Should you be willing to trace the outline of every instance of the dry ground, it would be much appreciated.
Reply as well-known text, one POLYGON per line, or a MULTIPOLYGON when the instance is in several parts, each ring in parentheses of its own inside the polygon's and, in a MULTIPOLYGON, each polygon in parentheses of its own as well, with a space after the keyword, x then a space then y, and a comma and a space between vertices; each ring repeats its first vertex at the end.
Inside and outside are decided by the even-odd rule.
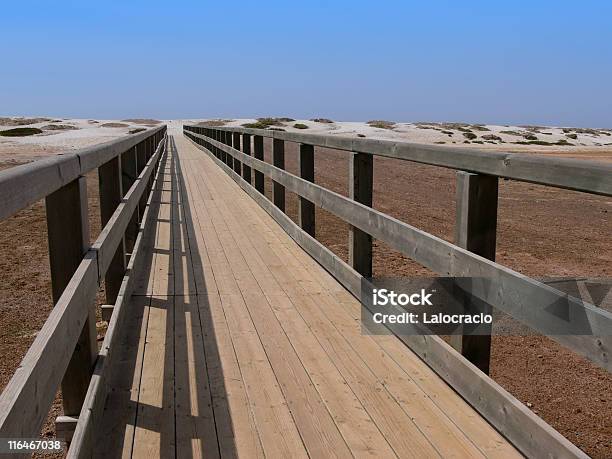
MULTIPOLYGON (((499 262, 531 276, 585 276, 612 277, 612 249, 610 245, 612 199, 552 189, 535 185, 502 181, 500 187, 499 225, 497 258, 499 262)), ((492 377, 592 457, 612 458, 612 379, 610 375, 544 337, 496 337, 493 342, 492 377)), ((0 286, 0 388, 5 386, 49 313, 51 306, 44 203, 37 204, 0 224, 0 270, 3 280, 0 286)), ((374 207, 442 238, 452 241, 454 214, 454 172, 446 169, 423 166, 382 158, 375 158, 374 207)), ((316 182, 346 195, 348 163, 346 153, 322 149, 316 151, 316 182)), ((374 252, 374 272, 376 276, 427 275, 429 271, 376 240, 374 252)), ((347 257, 347 225, 326 212, 317 209, 317 237, 343 258, 347 257)), ((89 176, 90 216, 93 239, 99 231, 96 175, 89 176)), ((295 173, 297 166, 295 146, 287 144, 287 168, 295 173)), ((62 408, 58 398, 43 432, 51 437, 54 433, 51 421, 62 408)), ((295 219, 297 199, 288 193, 288 213, 295 219)), ((612 152, 584 154, 606 160, 612 159, 612 152)), ((5 163, 0 169, 12 166, 16 163, 5 163)))

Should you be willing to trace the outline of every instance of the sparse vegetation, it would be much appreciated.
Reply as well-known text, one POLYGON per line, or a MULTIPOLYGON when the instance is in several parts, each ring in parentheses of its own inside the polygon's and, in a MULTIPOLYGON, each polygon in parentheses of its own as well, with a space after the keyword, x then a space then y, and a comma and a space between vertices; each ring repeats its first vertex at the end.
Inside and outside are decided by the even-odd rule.
POLYGON ((538 137, 536 135, 529 133, 524 133, 523 136, 526 140, 534 141, 538 140, 538 137))
POLYGON ((365 135, 360 133, 356 135, 361 138, 365 138, 367 136, 365 135))
POLYGON ((232 121, 234 120, 220 119, 215 119, 213 120, 208 120, 201 122, 197 123, 196 126, 207 127, 218 127, 223 126, 232 121))
POLYGON ((500 133, 503 134, 516 136, 520 136, 522 135, 520 132, 512 130, 501 130, 500 133))
POLYGON ((321 123, 332 124, 333 122, 333 120, 325 118, 316 118, 309 120, 314 122, 321 123))
POLYGON ((75 130, 79 129, 79 128, 73 125, 65 124, 48 124, 50 125, 43 126, 42 129, 45 130, 75 130))
POLYGON ((51 118, 24 118, 18 117, 14 118, 8 117, 0 117, 0 125, 7 126, 21 126, 51 121, 51 118))
POLYGON ((102 127, 113 128, 117 128, 130 127, 127 124, 118 122, 108 122, 110 123, 106 123, 99 125, 102 127))
POLYGON ((482 137, 484 140, 493 141, 502 141, 502 138, 494 134, 484 134, 486 135, 482 135, 482 137))
POLYGON ((43 133, 42 129, 34 128, 14 128, 11 129, 0 131, 0 136, 11 137, 18 137, 29 136, 43 133))
POLYGON ((310 128, 305 124, 301 123, 295 123, 293 126, 294 128, 299 129, 306 129, 310 128))
POLYGON ((392 130, 396 124, 395 122, 383 120, 371 120, 366 123, 371 127, 378 128, 392 130))
POLYGON ((451 131, 445 130, 441 130, 441 133, 445 134, 449 136, 452 136, 454 133, 451 131))
POLYGON ((566 136, 567 137, 571 139, 572 139, 576 140, 577 138, 577 134, 575 133, 567 133, 566 136))
POLYGON ((483 125, 479 124, 474 124, 470 126, 473 130, 480 131, 490 131, 490 129, 483 125))
POLYGON ((260 129, 267 129, 272 127, 270 126, 283 126, 283 122, 291 122, 296 120, 289 118, 279 118, 266 117, 262 118, 258 118, 256 122, 243 124, 242 126, 249 128, 260 129))
POLYGON ((161 123, 161 121, 154 119, 145 119, 136 118, 132 119, 125 119, 120 121, 125 122, 140 124, 151 124, 155 125, 161 123))
POLYGON ((443 141, 436 141, 433 143, 438 144, 444 144, 447 142, 443 141))
POLYGON ((473 140, 472 143, 480 144, 484 144, 485 143, 481 140, 473 140))
POLYGON ((477 135, 472 132, 463 132, 463 136, 470 140, 478 138, 477 137, 477 135))
POLYGON ((285 129, 276 127, 270 127, 269 130, 274 131, 285 131, 285 129))
POLYGON ((135 129, 131 129, 127 132, 130 134, 133 134, 144 131, 147 129, 145 128, 133 128, 135 129))

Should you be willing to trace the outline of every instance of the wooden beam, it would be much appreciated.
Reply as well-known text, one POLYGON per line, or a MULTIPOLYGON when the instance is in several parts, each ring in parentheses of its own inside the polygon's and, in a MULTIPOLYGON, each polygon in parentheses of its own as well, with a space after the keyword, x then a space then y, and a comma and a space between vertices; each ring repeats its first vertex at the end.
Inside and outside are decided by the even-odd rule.
POLYGON ((364 153, 483 174, 597 194, 612 196, 612 164, 601 162, 578 159, 558 158, 519 153, 481 151, 470 148, 419 144, 384 140, 366 139, 342 136, 242 128, 222 127, 223 131, 246 133, 280 140, 307 144, 352 152, 364 153))
MULTIPOLYGON (((301 178, 310 182, 314 182, 315 178, 314 155, 314 148, 312 145, 304 144, 300 144, 299 149, 299 173, 301 178)), ((315 237, 315 207, 312 202, 300 196, 299 198, 298 217, 298 223, 302 229, 312 236, 315 237)))
MULTIPOLYGON (((233 132, 232 144, 233 148, 237 150, 242 150, 241 147, 241 134, 237 132, 233 132)), ((234 171, 240 175, 242 174, 241 167, 241 163, 239 159, 240 158, 234 158, 233 165, 234 171)))
POLYGON ((254 169, 262 172, 300 196, 305 197, 321 208, 332 213, 352 225, 387 243, 393 248, 435 272, 447 276, 452 275, 481 280, 466 287, 472 294, 539 332, 550 335, 552 339, 586 357, 605 369, 612 370, 612 338, 608 335, 612 326, 612 313, 573 297, 568 297, 565 293, 425 232, 376 210, 302 179, 274 166, 211 141, 229 154, 241 156, 243 162, 248 164, 254 169), (565 304, 572 313, 572 322, 568 321, 549 310, 549 305, 565 304), (527 308, 523 306, 527 300, 533 307, 527 308), (497 295, 502 290, 504 295, 497 295))
MULTIPOLYGON (((103 229, 120 203, 123 196, 122 184, 121 162, 119 156, 100 166, 98 170, 101 223, 103 229)), ((125 260, 125 241, 122 240, 105 275, 105 291, 107 303, 114 304, 125 272, 126 263, 125 260)))
MULTIPOLYGON (((251 136, 248 134, 242 134, 242 152, 247 155, 251 156, 251 136)), ((251 182, 251 168, 243 163, 242 170, 243 179, 250 184, 251 182)))
MULTIPOLYGON (((457 353, 439 336, 397 336, 475 409, 527 457, 539 457, 542 451, 547 451, 551 456, 588 459, 587 455, 566 439, 513 396, 473 365, 457 353)), ((365 300, 361 297, 364 278, 330 250, 305 232, 288 217, 263 196, 245 183, 229 168, 220 161, 216 161, 237 183, 248 194, 308 253, 315 259, 363 304, 365 300)), ((251 165, 254 169, 259 163, 252 161, 251 165)))
MULTIPOLYGON (((263 137, 259 135, 255 135, 253 138, 254 146, 254 158, 261 161, 264 161, 264 144, 263 137)), ((254 172, 254 183, 255 189, 263 195, 265 192, 264 174, 260 170, 256 169, 254 172)))
MULTIPOLYGON (((138 160, 136 152, 136 148, 132 148, 121 155, 122 185, 122 189, 125 194, 128 191, 138 177, 138 160)), ((139 215, 136 211, 132 217, 125 234, 125 251, 131 253, 134 245, 138 230, 139 215)))
MULTIPOLYGON (((46 207, 53 303, 56 304, 76 271, 90 245, 87 193, 87 177, 80 177, 46 197, 46 207)), ((88 312, 88 316, 62 382, 62 395, 65 415, 79 415, 97 354, 95 307, 92 303, 82 305, 88 312)))
MULTIPOLYGON (((498 196, 498 177, 480 175, 459 171, 457 174, 455 244, 487 259, 495 261, 498 196)), ((463 335, 457 334, 450 337, 450 344, 468 360, 485 373, 489 373, 491 345, 491 335, 463 335)), ((468 310, 488 313, 492 312, 490 305, 472 297, 472 304, 465 305, 468 310)))
MULTIPOLYGON (((284 141, 276 139, 273 140, 272 159, 273 165, 278 168, 284 170, 285 166, 285 160, 284 141)), ((285 187, 273 180, 273 188, 272 192, 274 204, 282 211, 285 212, 285 187)))
MULTIPOLYGON (((373 156, 360 153, 352 153, 349 159, 349 198, 366 206, 372 207, 373 182, 373 156)), ((371 235, 353 226, 349 226, 349 265, 364 277, 372 277, 372 239, 371 235)))
POLYGON ((8 169, 0 172, 0 222, 19 211, 44 198, 51 193, 102 165, 147 137, 158 131, 165 130, 165 125, 144 132, 126 136, 122 138, 51 158, 40 160, 8 169))

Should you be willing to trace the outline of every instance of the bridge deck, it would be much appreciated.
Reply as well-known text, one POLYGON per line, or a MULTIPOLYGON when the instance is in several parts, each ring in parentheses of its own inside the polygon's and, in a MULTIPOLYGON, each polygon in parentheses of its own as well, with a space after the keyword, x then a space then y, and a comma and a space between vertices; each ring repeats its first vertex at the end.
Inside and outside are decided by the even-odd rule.
POLYGON ((518 457, 517 451, 394 336, 361 336, 359 303, 307 254, 204 153, 193 146, 176 128, 170 129, 170 152, 162 164, 164 180, 155 191, 151 210, 155 218, 145 239, 146 269, 142 271, 128 309, 127 322, 111 377, 111 389, 104 408, 103 428, 97 431, 96 453, 103 457, 267 456, 288 458, 312 456, 443 457, 518 457))

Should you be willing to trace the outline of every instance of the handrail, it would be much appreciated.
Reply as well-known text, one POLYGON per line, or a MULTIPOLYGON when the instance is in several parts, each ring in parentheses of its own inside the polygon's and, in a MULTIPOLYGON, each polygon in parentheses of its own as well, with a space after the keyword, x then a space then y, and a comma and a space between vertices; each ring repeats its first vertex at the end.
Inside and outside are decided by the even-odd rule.
MULTIPOLYGON (((21 189, 29 198, 20 200, 17 189, 11 189, 14 194, 4 201, 6 208, 15 209, 28 200, 72 189, 74 183, 81 183, 83 173, 100 168, 100 181, 113 181, 114 186, 105 185, 105 190, 114 196, 100 196, 102 207, 116 197, 117 203, 97 239, 91 247, 86 247, 75 270, 70 272, 69 280, 62 289, 53 309, 15 373, 0 396, 0 437, 34 437, 38 434, 61 382, 64 399, 70 398, 77 413, 65 413, 69 415, 78 415, 82 405, 97 356, 97 347, 94 334, 93 347, 84 351, 92 353, 86 365, 73 367, 75 355, 90 343, 81 343, 84 333, 91 324, 91 309, 102 280, 107 279, 107 300, 109 295, 108 277, 111 267, 123 278, 126 272, 124 261, 129 256, 130 268, 135 259, 123 250, 128 236, 137 239, 130 226, 134 220, 138 221, 144 211, 142 200, 151 190, 154 173, 157 169, 159 160, 165 149, 165 125, 147 131, 141 135, 127 137, 40 164, 33 163, 8 174, 0 175, 0 190, 9 188, 19 178, 29 181, 36 177, 47 177, 47 182, 34 190, 21 189), (64 386, 68 370, 75 372, 77 377, 64 386), (121 184, 122 180, 129 189, 123 194, 121 184), (122 174, 121 163, 125 163, 126 169, 122 174)), ((65 227, 58 230, 68 232, 70 223, 81 226, 87 223, 66 218, 65 227)), ((83 202, 83 196, 78 194, 68 197, 83 202)), ((80 212, 80 218, 87 218, 87 208, 80 212)), ((80 247, 81 241, 67 241, 80 247)), ((58 212, 47 201, 47 206, 54 212, 58 212)), ((55 257, 62 256, 51 253, 55 257)))
MULTIPOLYGON (((608 196, 612 196, 612 164, 594 161, 563 158, 554 158, 529 154, 493 152, 462 147, 443 146, 348 137, 344 136, 297 133, 293 132, 234 127, 214 127, 218 131, 252 135, 328 148, 405 160, 424 164, 489 175, 566 189, 608 196)), ((196 126, 187 126, 186 129, 210 129, 196 126)))
POLYGON ((606 336, 612 328, 612 313, 570 296, 554 288, 523 275, 456 245, 443 240, 360 203, 333 192, 238 150, 229 145, 189 130, 186 125, 186 132, 198 140, 206 142, 213 148, 232 156, 235 160, 270 177, 273 181, 342 219, 354 227, 383 241, 410 258, 440 274, 481 278, 482 282, 474 282, 469 289, 471 294, 540 332, 550 335, 558 342, 588 358, 608 371, 612 370, 610 355, 612 347, 612 337, 606 336), (556 316, 546 308, 564 302, 577 325, 582 330, 590 331, 592 335, 574 336, 570 334, 555 334, 555 330, 567 333, 563 327, 567 322, 556 316), (533 306, 525 308, 523 302, 532 299, 533 306), (501 297, 496 292, 505 292, 501 297))
MULTIPOLYGON (((213 138, 197 134, 185 129, 184 134, 215 162, 287 232, 289 236, 340 282, 352 294, 364 304, 371 293, 371 285, 359 269, 365 268, 350 255, 347 263, 314 238, 314 204, 319 205, 335 214, 340 205, 346 207, 339 217, 366 230, 378 230, 376 237, 383 239, 392 236, 402 237, 403 232, 409 233, 408 239, 415 236, 421 240, 406 241, 415 249, 408 256, 415 256, 433 237, 371 209, 362 203, 356 202, 311 183, 314 176, 313 146, 301 144, 299 155, 299 177, 284 171, 283 144, 273 144, 272 157, 274 166, 264 162, 263 139, 257 136, 252 139, 249 134, 231 136, 221 131, 206 130, 213 138), (284 213, 284 186, 301 196, 297 224, 284 213), (264 175, 268 175, 274 183, 272 200, 264 194, 264 175), (255 170, 255 180, 252 184, 251 170, 255 170), (255 147, 251 158, 251 139, 255 147), (392 227, 385 228, 384 223, 391 223, 392 227), (234 147, 240 147, 241 142, 243 153, 234 147)), ((489 377, 467 358, 463 358, 440 337, 435 335, 411 335, 397 334, 397 338, 403 342, 478 412, 527 457, 539 457, 544 451, 552 457, 587 458, 584 453, 489 377)), ((442 240, 453 254, 448 261, 452 271, 465 260, 510 271, 507 269, 442 240)), ((360 180, 368 177, 354 165, 364 158, 352 158, 351 174, 358 175, 360 180)), ((431 261, 445 255, 434 251, 424 256, 431 261)), ((359 193, 351 193, 351 197, 363 199, 367 194, 358 188, 359 193)), ((355 251, 355 232, 348 249, 355 251)), ((548 295, 556 291, 547 286, 542 286, 548 295)), ((519 275, 519 284, 530 279, 519 275)), ((367 245, 367 238, 357 243, 367 245)), ((398 248, 405 253, 406 245, 398 248)), ((355 186, 357 179, 349 184, 355 186)))
POLYGON ((72 152, 14 167, 0 172, 0 221, 4 220, 17 212, 42 199, 78 177, 87 173, 97 168, 130 149, 160 131, 165 129, 165 124, 151 129, 72 152))

